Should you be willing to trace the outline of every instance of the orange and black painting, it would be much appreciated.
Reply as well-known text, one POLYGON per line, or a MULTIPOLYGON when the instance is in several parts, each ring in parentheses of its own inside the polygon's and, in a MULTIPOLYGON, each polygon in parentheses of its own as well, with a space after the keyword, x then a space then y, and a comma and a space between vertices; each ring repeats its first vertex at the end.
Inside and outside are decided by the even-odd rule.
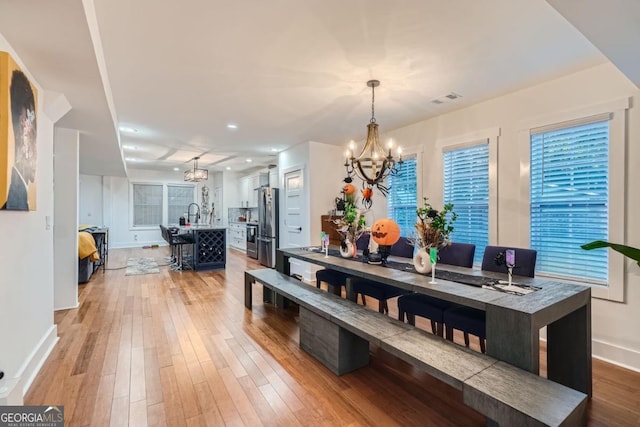
POLYGON ((0 52, 0 210, 36 210, 36 203, 37 137, 37 90, 26 75, 7 52, 0 52))

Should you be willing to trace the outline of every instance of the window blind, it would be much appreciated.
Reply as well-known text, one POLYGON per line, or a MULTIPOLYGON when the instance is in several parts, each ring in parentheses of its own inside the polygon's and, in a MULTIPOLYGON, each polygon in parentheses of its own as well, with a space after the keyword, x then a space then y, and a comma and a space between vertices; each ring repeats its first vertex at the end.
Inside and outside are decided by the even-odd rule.
POLYGON ((608 276, 608 254, 606 249, 585 251, 580 248, 581 244, 600 239, 606 240, 608 235, 609 158, 609 120, 601 121, 537 133, 531 135, 530 206, 530 234, 531 248, 538 251, 537 268, 539 272, 606 283, 608 276))
POLYGON ((405 158, 402 165, 398 165, 398 173, 394 176, 389 176, 387 182, 390 188, 387 198, 387 216, 397 222, 400 227, 401 232, 401 236, 408 237, 412 236, 416 219, 417 181, 417 164, 416 157, 405 158))
POLYGON ((452 203, 457 217, 454 227, 454 231, 450 237, 453 242, 476 244, 474 263, 481 263, 485 248, 488 244, 489 233, 488 226, 489 202, 489 143, 482 144, 443 152, 443 168, 444 204, 452 203))
POLYGON ((133 226, 157 226, 162 223, 163 191, 163 185, 139 184, 133 184, 133 226))
POLYGON ((193 186, 181 185, 169 185, 167 187, 167 195, 168 201, 167 205, 168 209, 168 223, 178 223, 180 217, 186 213, 190 203, 194 202, 194 190, 193 186))

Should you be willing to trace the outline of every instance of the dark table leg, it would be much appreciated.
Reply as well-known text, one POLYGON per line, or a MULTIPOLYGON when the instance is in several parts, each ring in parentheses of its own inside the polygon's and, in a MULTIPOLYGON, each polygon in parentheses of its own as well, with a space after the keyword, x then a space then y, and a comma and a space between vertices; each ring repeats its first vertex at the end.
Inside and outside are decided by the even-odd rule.
POLYGON ((486 329, 487 355, 533 373, 539 376, 539 329, 532 325, 532 318, 530 314, 515 311, 507 308, 487 305, 486 312, 486 329))
POLYGON ((282 251, 278 250, 276 252, 276 265, 275 269, 279 272, 284 274, 288 276, 290 276, 290 267, 289 256, 285 255, 282 251))
POLYGON ((591 337, 591 304, 589 299, 586 305, 548 325, 547 330, 547 370, 549 379, 585 393, 590 397, 592 396, 592 360, 591 337))
POLYGON ((254 278, 246 272, 245 273, 244 277, 245 295, 245 307, 249 309, 250 311, 252 308, 252 291, 254 280, 254 278))
POLYGON ((346 298, 352 301, 357 303, 356 296, 356 295, 353 289, 353 278, 349 277, 348 277, 346 281, 345 287, 346 289, 346 298))

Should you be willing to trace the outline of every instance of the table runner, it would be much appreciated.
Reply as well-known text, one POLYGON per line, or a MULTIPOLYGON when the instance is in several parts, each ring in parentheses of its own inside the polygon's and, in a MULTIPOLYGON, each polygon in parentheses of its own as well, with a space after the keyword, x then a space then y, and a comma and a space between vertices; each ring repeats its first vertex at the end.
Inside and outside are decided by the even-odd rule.
MULTIPOLYGON (((466 274, 439 269, 436 267, 435 278, 439 279, 492 290, 519 296, 525 295, 540 289, 534 286, 516 283, 509 285, 507 281, 488 277, 470 275, 466 274)), ((383 267, 420 274, 415 269, 412 264, 389 260, 383 264, 375 264, 383 267)), ((342 258, 353 262, 368 263, 367 258, 361 255, 355 258, 342 258)), ((341 257, 339 250, 329 248, 327 252, 328 256, 341 257)), ((319 247, 309 247, 308 250, 321 252, 319 247)))

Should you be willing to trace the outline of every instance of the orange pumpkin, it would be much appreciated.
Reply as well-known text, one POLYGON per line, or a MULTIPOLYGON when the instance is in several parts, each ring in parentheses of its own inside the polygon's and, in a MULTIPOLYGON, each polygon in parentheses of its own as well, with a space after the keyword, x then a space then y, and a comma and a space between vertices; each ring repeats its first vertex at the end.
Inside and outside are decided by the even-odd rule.
POLYGON ((400 236, 400 229, 397 223, 393 220, 389 218, 384 218, 376 221, 371 228, 371 235, 375 242, 382 246, 391 246, 399 240, 400 236))
POLYGON ((364 199, 371 199, 373 194, 372 189, 368 187, 362 190, 362 195, 364 199))
POLYGON ((349 184, 345 184, 343 188, 343 191, 345 195, 351 195, 355 193, 356 192, 356 188, 353 184, 347 183, 349 184))

